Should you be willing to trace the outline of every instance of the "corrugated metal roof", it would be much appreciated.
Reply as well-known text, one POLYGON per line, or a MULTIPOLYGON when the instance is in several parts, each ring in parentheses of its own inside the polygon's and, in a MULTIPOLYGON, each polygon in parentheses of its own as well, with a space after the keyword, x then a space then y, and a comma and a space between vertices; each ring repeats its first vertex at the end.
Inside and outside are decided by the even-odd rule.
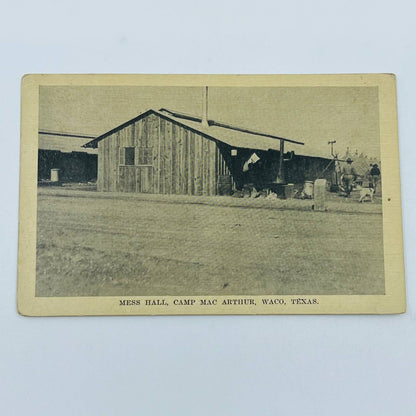
POLYGON ((82 147, 92 139, 88 138, 72 137, 69 135, 64 135, 49 133, 45 133, 39 132, 38 139, 38 148, 41 150, 47 150, 60 151, 64 153, 78 152, 92 154, 97 154, 97 149, 93 148, 88 148, 82 147))
MULTIPOLYGON (((182 117, 176 117, 171 114, 167 114, 172 120, 189 127, 204 134, 229 145, 236 148, 244 148, 267 151, 268 150, 280 150, 280 139, 285 141, 284 152, 293 151, 298 155, 331 159, 330 156, 322 154, 322 152, 306 142, 302 145, 295 143, 290 139, 282 138, 275 138, 262 136, 266 133, 250 133, 223 127, 213 124, 205 127, 199 122, 197 117, 190 119, 186 119, 182 117)), ((156 112, 165 116, 165 111, 170 111, 168 110, 156 112)))
MULTIPOLYGON (((259 134, 255 134, 236 130, 229 128, 222 127, 212 124, 207 127, 202 125, 200 122, 173 116, 172 114, 167 114, 170 119, 178 123, 211 137, 212 139, 220 141, 227 144, 232 147, 267 151, 268 150, 280 150, 280 140, 276 138, 266 137, 259 134)), ((296 144, 296 148, 301 147, 301 144, 296 144)), ((165 112, 158 112, 159 114, 166 115, 165 112)), ((283 137, 279 139, 285 140, 283 137)))

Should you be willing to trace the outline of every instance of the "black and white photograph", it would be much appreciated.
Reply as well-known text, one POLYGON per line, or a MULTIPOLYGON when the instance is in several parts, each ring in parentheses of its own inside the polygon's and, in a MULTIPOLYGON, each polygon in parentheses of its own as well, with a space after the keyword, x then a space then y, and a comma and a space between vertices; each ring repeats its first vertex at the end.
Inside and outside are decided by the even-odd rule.
POLYGON ((0 413, 5 415, 56 416, 136 415, 151 416, 298 416, 412 416, 416 407, 416 321, 415 312, 416 234, 414 162, 416 158, 415 3, 408 0, 388 1, 330 0, 190 1, 19 1, 4 3, 0 42, 1 48, 1 223, 0 382, 0 413))
POLYGON ((315 296, 386 295, 385 263, 383 234, 384 166, 381 156, 379 87, 375 85, 270 86, 264 85, 204 85, 39 85, 37 170, 36 185, 36 259, 35 298, 94 297, 134 297, 120 300, 120 305, 156 306, 163 312, 174 306, 210 306, 212 312, 217 305, 245 307, 249 312, 264 307, 271 313, 284 313, 287 304, 317 306, 321 303, 315 296))

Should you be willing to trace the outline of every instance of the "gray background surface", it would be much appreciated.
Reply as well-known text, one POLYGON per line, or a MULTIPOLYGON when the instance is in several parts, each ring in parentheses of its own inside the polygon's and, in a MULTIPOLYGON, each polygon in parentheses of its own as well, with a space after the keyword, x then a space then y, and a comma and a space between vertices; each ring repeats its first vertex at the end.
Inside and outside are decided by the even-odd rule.
POLYGON ((0 206, 1 235, 0 370, 0 408, 3 415, 110 415, 127 414, 154 415, 247 415, 251 414, 368 415, 414 415, 416 382, 415 260, 411 253, 415 253, 415 195, 414 191, 416 66, 415 53, 414 4, 409 1, 237 1, 113 2, 72 0, 60 2, 45 1, 31 2, 18 1, 7 4, 0 28, 1 151, 2 202, 0 206), (406 260, 408 312, 397 316, 296 316, 24 318, 18 315, 15 307, 17 250, 20 77, 25 73, 297 73, 395 72, 398 78, 399 126, 406 260))

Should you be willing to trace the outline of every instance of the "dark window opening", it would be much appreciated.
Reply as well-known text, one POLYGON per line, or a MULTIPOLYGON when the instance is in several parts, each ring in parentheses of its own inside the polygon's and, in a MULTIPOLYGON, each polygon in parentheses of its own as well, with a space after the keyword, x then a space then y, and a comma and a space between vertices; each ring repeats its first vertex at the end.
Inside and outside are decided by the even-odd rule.
POLYGON ((125 165, 134 165, 135 163, 135 148, 133 147, 126 147, 125 150, 125 165))

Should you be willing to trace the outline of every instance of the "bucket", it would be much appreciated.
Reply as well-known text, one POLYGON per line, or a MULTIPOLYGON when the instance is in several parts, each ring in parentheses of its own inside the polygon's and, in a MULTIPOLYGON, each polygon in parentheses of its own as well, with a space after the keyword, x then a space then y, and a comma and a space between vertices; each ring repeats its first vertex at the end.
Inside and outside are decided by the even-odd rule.
POLYGON ((313 194, 314 186, 312 181, 305 181, 303 191, 304 193, 307 198, 312 198, 313 196, 313 194))
POLYGON ((60 169, 51 169, 51 173, 50 178, 51 178, 51 182, 59 182, 59 177, 60 169))

